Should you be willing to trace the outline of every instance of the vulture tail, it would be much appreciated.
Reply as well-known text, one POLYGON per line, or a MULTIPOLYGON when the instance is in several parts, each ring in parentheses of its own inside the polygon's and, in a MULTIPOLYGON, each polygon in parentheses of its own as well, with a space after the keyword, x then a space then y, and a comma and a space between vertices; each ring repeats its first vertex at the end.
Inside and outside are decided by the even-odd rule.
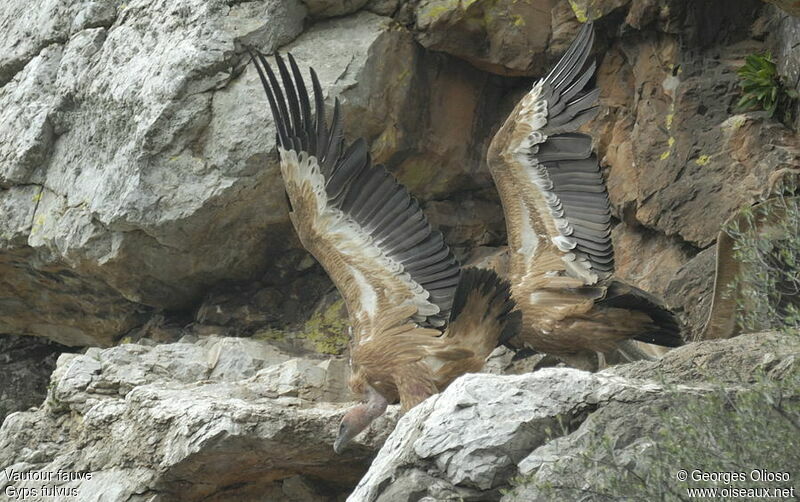
POLYGON ((481 357, 486 357, 496 346, 505 343, 519 332, 521 325, 521 313, 515 309, 516 305, 511 298, 510 285, 508 281, 501 279, 493 270, 473 268, 466 268, 462 270, 454 298, 447 333, 447 337, 458 338, 458 343, 465 345, 481 357))
POLYGON ((645 313, 654 321, 642 334, 632 337, 636 340, 667 347, 677 347, 684 344, 681 334, 680 325, 674 313, 667 309, 657 297, 638 288, 619 281, 613 281, 608 287, 606 297, 597 304, 608 307, 619 308, 645 313))

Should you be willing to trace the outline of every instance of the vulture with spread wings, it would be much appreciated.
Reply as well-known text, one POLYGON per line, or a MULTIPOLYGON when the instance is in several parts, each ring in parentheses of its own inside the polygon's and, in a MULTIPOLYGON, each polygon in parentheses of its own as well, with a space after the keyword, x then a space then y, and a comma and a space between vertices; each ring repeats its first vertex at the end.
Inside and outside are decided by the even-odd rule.
POLYGON ((320 262, 345 300, 351 322, 351 389, 364 397, 365 402, 350 409, 343 417, 334 449, 338 452, 386 408, 387 404, 400 400, 403 412, 441 390, 463 373, 479 371, 489 353, 502 341, 513 335, 515 326, 509 285, 490 271, 461 268, 438 231, 432 230, 417 202, 382 165, 373 165, 365 142, 362 138, 345 147, 339 101, 335 99, 330 127, 326 122, 322 89, 313 68, 309 71, 313 88, 314 111, 301 73, 293 57, 288 54, 288 65, 277 54, 275 59, 282 86, 264 56, 251 50, 252 59, 262 82, 277 131, 280 166, 290 207, 290 218, 303 246, 320 262))
POLYGON ((523 316, 518 344, 566 358, 587 356, 619 349, 628 359, 645 356, 629 339, 671 347, 682 345, 679 325, 674 316, 652 295, 613 278, 614 262, 611 234, 610 204, 597 158, 592 152, 592 137, 575 131, 596 115, 599 92, 591 83, 596 63, 589 58, 594 39, 593 25, 586 23, 567 51, 547 75, 534 84, 531 91, 519 102, 493 139, 488 152, 489 168, 500 194, 507 224, 510 258, 510 280, 514 299, 523 316))

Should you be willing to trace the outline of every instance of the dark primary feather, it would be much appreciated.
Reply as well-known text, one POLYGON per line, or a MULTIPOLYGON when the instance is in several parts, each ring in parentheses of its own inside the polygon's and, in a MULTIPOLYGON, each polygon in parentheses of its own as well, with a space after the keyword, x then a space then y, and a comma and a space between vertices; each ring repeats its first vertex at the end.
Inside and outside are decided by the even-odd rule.
POLYGON ((557 198, 549 204, 553 216, 565 219, 570 223, 571 231, 564 231, 565 235, 577 241, 573 252, 580 258, 588 259, 592 269, 606 276, 613 271, 613 248, 610 237, 611 223, 610 202, 596 156, 592 152, 592 137, 577 132, 577 128, 595 116, 600 91, 589 86, 597 64, 589 59, 594 39, 594 31, 591 23, 586 23, 567 51, 544 79, 543 94, 548 103, 548 120, 543 132, 548 137, 531 156, 531 163, 544 169, 552 184, 549 190, 557 198))
POLYGON ((605 298, 598 302, 599 305, 643 312, 653 319, 653 325, 650 330, 635 337, 636 340, 668 347, 678 347, 684 344, 681 334, 680 325, 675 315, 663 306, 660 300, 653 295, 633 286, 614 280, 608 287, 605 298))
POLYGON ((341 112, 338 98, 334 103, 334 110, 330 126, 326 123, 322 88, 314 69, 310 70, 314 107, 313 115, 307 88, 294 58, 288 53, 288 67, 280 55, 275 57, 282 86, 263 54, 251 48, 251 56, 268 99, 271 112, 277 129, 280 146, 287 150, 304 151, 317 158, 323 176, 329 205, 340 210, 354 220, 388 256, 402 264, 406 272, 430 294, 430 301, 439 307, 440 313, 418 320, 425 326, 443 326, 449 316, 460 274, 460 266, 445 242, 440 232, 432 230, 417 202, 409 194, 382 165, 373 165, 366 142, 360 138, 345 148, 341 112))
POLYGON ((500 307, 495 319, 504 325, 497 345, 505 344, 512 338, 518 334, 521 328, 521 312, 515 310, 516 304, 511 297, 510 283, 506 280, 501 279, 493 270, 469 267, 462 270, 461 277, 454 296, 450 316, 451 323, 463 313, 470 293, 475 291, 484 296, 488 296, 487 307, 484 313, 484 318, 493 311, 496 304, 500 307))

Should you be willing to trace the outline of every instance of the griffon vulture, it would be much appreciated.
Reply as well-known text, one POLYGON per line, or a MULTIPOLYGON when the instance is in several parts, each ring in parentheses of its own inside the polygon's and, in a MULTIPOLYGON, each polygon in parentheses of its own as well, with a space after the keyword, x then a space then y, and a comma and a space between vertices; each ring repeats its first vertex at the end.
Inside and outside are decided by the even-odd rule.
POLYGON ((610 203, 597 158, 592 152, 592 137, 575 131, 596 115, 599 92, 591 83, 596 64, 588 58, 595 37, 591 23, 584 25, 567 51, 547 75, 538 81, 516 106, 491 142, 488 154, 488 164, 502 201, 508 233, 512 295, 523 316, 521 332, 515 344, 565 358, 568 362, 585 361, 584 357, 619 349, 628 359, 646 356, 627 340, 632 339, 670 347, 682 345, 679 326, 673 314, 664 308, 654 296, 613 278, 614 260, 610 235, 611 225, 610 203))
POLYGON ((322 89, 313 68, 309 71, 313 88, 314 111, 301 73, 293 57, 288 54, 288 66, 278 54, 275 58, 282 85, 262 54, 251 51, 277 130, 280 167, 290 207, 289 217, 304 247, 320 262, 345 300, 351 324, 351 389, 366 399, 344 415, 334 447, 337 452, 386 409, 387 404, 399 401, 404 412, 439 391, 463 373, 480 371, 488 354, 503 340, 512 335, 515 325, 509 285, 492 272, 461 268, 439 232, 432 230, 418 204, 383 166, 372 164, 365 140, 359 139, 345 149, 339 101, 334 102, 331 126, 326 123, 322 89))

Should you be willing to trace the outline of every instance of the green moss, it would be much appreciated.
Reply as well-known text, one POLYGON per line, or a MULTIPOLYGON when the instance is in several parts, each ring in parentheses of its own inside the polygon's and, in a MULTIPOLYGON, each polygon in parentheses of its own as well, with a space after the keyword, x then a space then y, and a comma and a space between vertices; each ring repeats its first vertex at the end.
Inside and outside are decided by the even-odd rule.
POLYGON ((268 328, 257 332, 252 336, 253 339, 265 341, 281 341, 286 339, 287 335, 285 331, 272 328, 268 328))
POLYGON ((343 300, 340 299, 334 302, 329 306, 323 310, 315 312, 312 316, 306 323, 304 327, 304 331, 306 338, 312 342, 318 352, 325 354, 342 354, 347 347, 349 341, 347 316, 342 311, 346 311, 343 300))
POLYGON ((397 179, 413 193, 422 194, 433 194, 445 192, 449 185, 452 179, 444 174, 452 171, 441 169, 442 163, 437 162, 437 158, 430 156, 424 157, 414 157, 407 159, 404 163, 400 165, 396 173, 397 179))
POLYGON ((704 166, 708 164, 710 161, 710 157, 707 155, 702 155, 697 159, 695 160, 696 164, 700 166, 704 166))
POLYGON ((425 24, 429 24, 437 21, 445 15, 457 11, 462 11, 459 15, 465 22, 473 24, 488 25, 494 20, 493 15, 488 11, 497 4, 497 0, 442 0, 438 2, 429 4, 420 10, 419 19, 425 24))

